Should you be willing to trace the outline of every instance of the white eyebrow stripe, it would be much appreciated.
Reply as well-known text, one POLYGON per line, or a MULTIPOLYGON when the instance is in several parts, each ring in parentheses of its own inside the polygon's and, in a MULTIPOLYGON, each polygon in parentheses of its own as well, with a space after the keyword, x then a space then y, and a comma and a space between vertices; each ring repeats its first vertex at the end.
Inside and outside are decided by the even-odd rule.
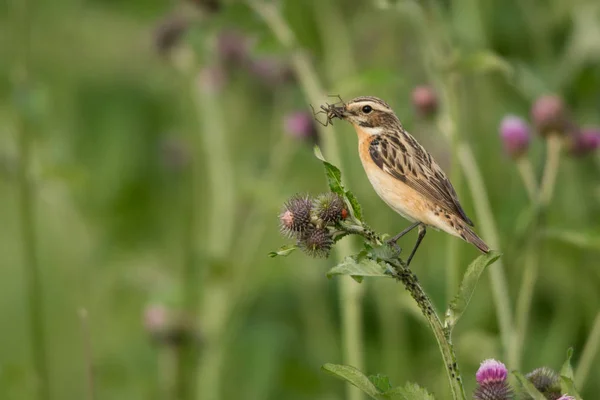
POLYGON ((376 102, 366 100, 368 101, 362 101, 354 103, 358 108, 362 108, 363 106, 367 105, 371 106, 374 110, 383 111, 388 111, 390 110, 386 107, 376 102))

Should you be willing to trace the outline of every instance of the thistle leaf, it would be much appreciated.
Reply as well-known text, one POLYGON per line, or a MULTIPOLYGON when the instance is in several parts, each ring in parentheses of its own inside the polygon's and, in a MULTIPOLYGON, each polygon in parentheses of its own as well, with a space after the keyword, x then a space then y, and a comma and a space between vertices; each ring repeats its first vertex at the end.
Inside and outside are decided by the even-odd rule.
POLYGON ((377 262, 369 258, 365 258, 357 259, 356 256, 348 256, 340 263, 328 271, 327 275, 329 278, 340 275, 349 275, 359 282, 361 282, 364 277, 393 277, 387 272, 388 268, 386 264, 382 262, 377 262))
POLYGON ((470 301, 479 280, 486 267, 490 265, 498 259, 502 254, 496 251, 491 251, 487 254, 481 255, 471 263, 463 277, 458 293, 451 302, 447 311, 446 312, 445 326, 452 329, 464 312, 470 301))
POLYGON ((400 396, 401 400, 435 400, 434 396, 425 389, 416 384, 408 382, 402 387, 398 387, 390 390, 384 393, 388 397, 400 396))
POLYGON ((382 393, 367 376, 357 369, 351 366, 336 364, 331 364, 329 363, 322 366, 323 370, 339 378, 348 382, 357 387, 373 399, 380 400, 385 399, 382 393))
POLYGON ((511 372, 517 379, 524 389, 527 394, 534 400, 546 400, 545 396, 540 392, 536 388, 533 384, 520 373, 516 371, 511 372))
POLYGON ((571 365, 571 360, 573 353, 573 348, 569 348, 567 352, 567 358, 561 369, 560 373, 561 391, 575 397, 577 400, 581 400, 581 397, 577 391, 574 384, 574 374, 573 369, 571 365))
POLYGON ((284 256, 284 257, 288 255, 297 249, 297 245, 284 245, 277 250, 272 252, 268 253, 268 256, 272 258, 279 256, 284 256))

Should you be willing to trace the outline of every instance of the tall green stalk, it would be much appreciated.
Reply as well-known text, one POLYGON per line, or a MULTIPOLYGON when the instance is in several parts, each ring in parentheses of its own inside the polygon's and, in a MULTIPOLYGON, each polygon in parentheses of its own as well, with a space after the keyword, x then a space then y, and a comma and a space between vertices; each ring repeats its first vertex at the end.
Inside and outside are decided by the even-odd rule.
MULTIPOLYGON (((249 5, 264 21, 282 45, 290 51, 290 60, 297 76, 305 96, 310 104, 318 104, 326 94, 316 72, 307 57, 299 47, 294 33, 283 18, 274 4, 260 0, 248 0, 249 5)), ((344 356, 344 362, 360 369, 363 363, 362 338, 362 312, 361 307, 362 287, 348 277, 339 280, 340 302, 342 313, 342 328, 344 356)), ((319 135, 329 160, 339 166, 341 165, 341 159, 335 131, 332 127, 328 132, 324 132, 323 127, 319 126, 319 135)), ((351 252, 350 242, 343 241, 338 244, 337 257, 340 261, 351 252)), ((358 400, 362 398, 362 394, 354 387, 348 385, 348 400, 358 400)))
POLYGON ((19 161, 18 176, 21 237, 26 288, 25 292, 28 304, 31 344, 35 374, 35 386, 38 400, 49 400, 51 396, 44 323, 43 292, 41 281, 37 242, 35 200, 30 170, 33 148, 33 135, 29 112, 31 91, 30 62, 31 28, 31 10, 27 0, 15 0, 15 20, 19 26, 17 36, 20 40, 21 53, 18 60, 16 88, 20 93, 21 108, 17 110, 17 122, 19 161))
MULTIPOLYGON (((538 237, 539 227, 542 222, 537 214, 544 213, 553 196, 560 160, 562 145, 562 139, 558 133, 552 133, 547 139, 546 158, 542 180, 539 191, 534 194, 532 203, 536 214, 526 250, 522 281, 517 300, 515 327, 509 358, 512 367, 516 369, 520 368, 524 343, 528 326, 529 317, 539 266, 539 259, 540 241, 538 237)), ((527 178, 524 174, 530 174, 525 170, 521 172, 528 192, 534 189, 528 188, 531 177, 527 178)))
MULTIPOLYGON (((220 261, 228 259, 228 252, 231 248, 235 224, 234 218, 236 214, 235 179, 232 160, 228 147, 226 130, 224 124, 225 119, 218 90, 200 85, 196 76, 191 82, 196 114, 200 117, 203 158, 209 181, 210 204, 209 208, 210 212, 207 230, 207 253, 212 260, 220 261)), ((225 350, 223 339, 224 332, 233 301, 229 288, 230 284, 222 281, 217 281, 206 287, 202 302, 203 308, 202 316, 207 345, 204 349, 203 357, 198 377, 200 391, 197 397, 205 400, 217 400, 221 398, 220 392, 225 350)))

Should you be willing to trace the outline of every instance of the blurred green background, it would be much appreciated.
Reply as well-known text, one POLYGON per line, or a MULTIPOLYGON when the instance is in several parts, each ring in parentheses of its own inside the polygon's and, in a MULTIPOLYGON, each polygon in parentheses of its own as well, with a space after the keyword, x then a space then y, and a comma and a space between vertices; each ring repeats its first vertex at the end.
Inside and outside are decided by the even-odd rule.
MULTIPOLYGON (((319 370, 325 362, 344 363, 338 280, 324 277, 336 259, 314 260, 301 253, 270 260, 266 254, 287 241, 278 234, 278 214, 284 201, 296 192, 319 193, 327 190, 321 164, 312 154, 312 138, 291 132, 285 116, 310 112, 305 83, 299 82, 293 69, 294 53, 283 47, 261 16, 244 2, 139 0, 29 0, 10 0, 0 4, 0 399, 36 399, 30 316, 31 296, 27 289, 27 255, 36 248, 50 389, 54 399, 90 399, 89 371, 97 399, 174 399, 183 369, 189 382, 197 382, 197 393, 188 399, 348 399, 344 384, 319 370), (28 178, 33 208, 21 197, 28 178), (202 338, 196 347, 185 334, 192 329, 202 338), (28 216, 33 216, 34 240, 26 234, 28 216), (18 173, 25 159, 26 175, 18 173)), ((498 229, 513 314, 523 275, 523 245, 515 235, 530 203, 514 162, 503 152, 497 126, 507 113, 528 117, 532 101, 544 92, 562 95, 576 124, 600 126, 600 4, 595 0, 460 0, 439 2, 437 25, 414 17, 417 9, 412 1, 282 0, 276 7, 323 86, 322 104, 332 92, 346 98, 373 94, 389 102, 405 125, 454 178, 462 204, 477 225, 478 217, 450 146, 431 122, 418 117, 411 102, 411 90, 436 78, 425 65, 424 52, 429 36, 450 39, 456 56, 476 54, 459 72, 459 135, 471 145, 484 180, 498 229)), ((523 372, 545 365, 558 370, 571 346, 576 367, 600 309, 600 160, 598 152, 576 157, 564 152, 538 255, 540 262, 522 358, 523 372)), ((395 385, 414 380, 441 399, 450 397, 435 341, 408 294, 396 283, 375 279, 361 284, 362 371, 387 374, 395 385)), ((453 337, 468 393, 472 392, 475 372, 483 358, 504 359, 488 276, 483 278, 453 337)), ((350 126, 337 121, 335 125, 345 180, 362 204, 367 222, 379 232, 396 233, 408 224, 375 196, 357 157, 355 134, 350 126)), ((446 271, 455 251, 461 271, 478 255, 472 246, 432 230, 412 265, 440 311, 449 296, 446 271)), ((581 393, 589 400, 600 392, 600 358, 594 358, 581 393)), ((544 166, 544 140, 534 137, 529 155, 538 179, 544 166)), ((404 246, 413 246, 414 232, 404 246)))

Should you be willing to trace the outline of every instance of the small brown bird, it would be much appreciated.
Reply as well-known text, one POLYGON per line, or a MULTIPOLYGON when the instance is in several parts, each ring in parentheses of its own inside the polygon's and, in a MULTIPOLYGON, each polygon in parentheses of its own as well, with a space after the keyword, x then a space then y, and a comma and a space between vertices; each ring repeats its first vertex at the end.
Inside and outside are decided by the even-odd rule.
POLYGON ((334 118, 346 120, 354 126, 358 136, 359 155, 368 178, 381 199, 395 211, 413 223, 413 224, 389 240, 393 243, 416 227, 420 228, 418 239, 407 261, 409 265, 426 232, 427 226, 442 230, 475 245, 481 252, 488 253, 489 247, 470 227, 474 225, 462 208, 452 185, 442 170, 432 157, 402 126, 398 118, 387 103, 375 97, 366 96, 356 98, 340 105, 331 105, 320 107, 326 112, 329 123, 334 118))

